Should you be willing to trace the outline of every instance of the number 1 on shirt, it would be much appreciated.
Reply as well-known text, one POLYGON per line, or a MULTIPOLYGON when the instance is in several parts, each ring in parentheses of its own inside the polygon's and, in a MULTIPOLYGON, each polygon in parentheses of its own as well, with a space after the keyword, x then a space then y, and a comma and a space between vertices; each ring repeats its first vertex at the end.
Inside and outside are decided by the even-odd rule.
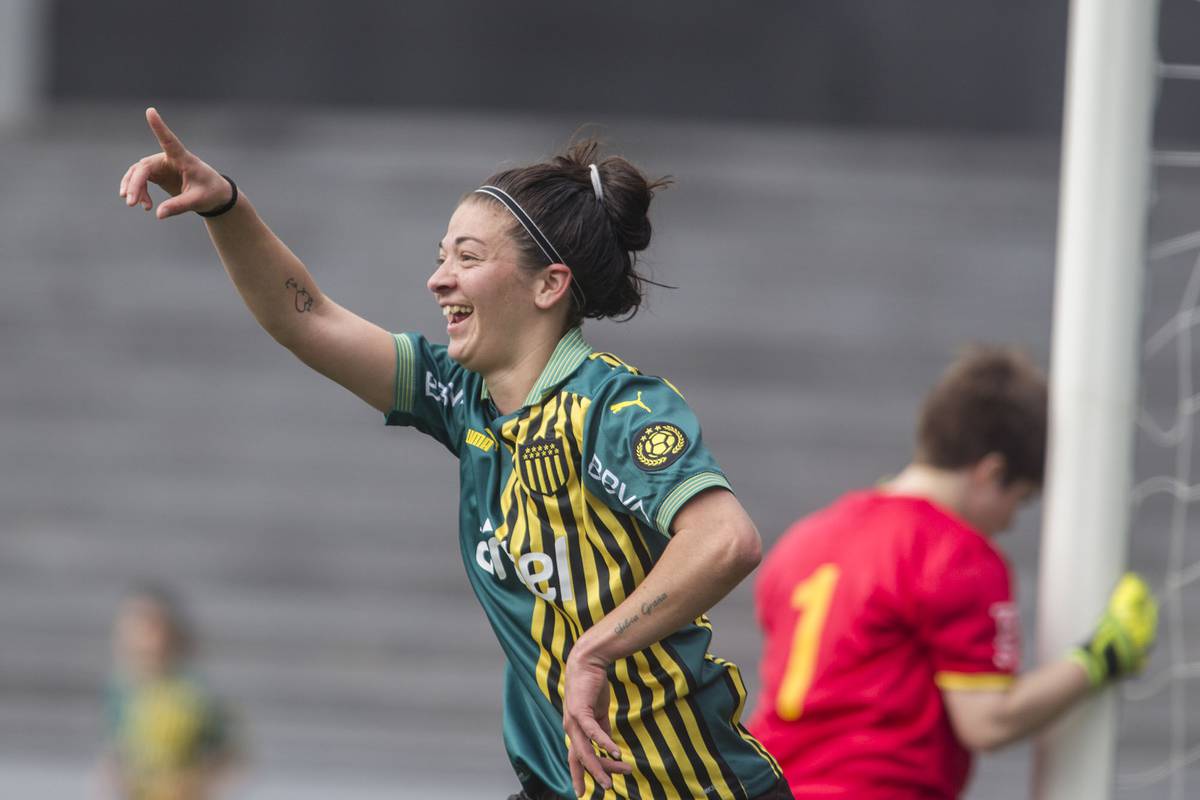
POLYGON ((792 590, 791 605, 799 613, 793 637, 792 647, 776 700, 776 712, 780 719, 787 721, 799 719, 802 713, 804 701, 811 684, 821 637, 833 594, 841 573, 836 564, 823 564, 792 590))

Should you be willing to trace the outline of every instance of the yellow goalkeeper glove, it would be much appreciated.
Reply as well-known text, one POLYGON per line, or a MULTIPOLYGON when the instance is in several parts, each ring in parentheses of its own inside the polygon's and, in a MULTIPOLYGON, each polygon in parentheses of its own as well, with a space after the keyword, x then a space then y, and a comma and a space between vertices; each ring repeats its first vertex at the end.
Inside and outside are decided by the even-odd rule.
POLYGON ((1111 594, 1107 608, 1091 637, 1068 656, 1085 668, 1093 686, 1099 686, 1109 681, 1138 672, 1145 666, 1147 655, 1155 640, 1158 623, 1157 603, 1146 582, 1135 573, 1125 573, 1111 594))

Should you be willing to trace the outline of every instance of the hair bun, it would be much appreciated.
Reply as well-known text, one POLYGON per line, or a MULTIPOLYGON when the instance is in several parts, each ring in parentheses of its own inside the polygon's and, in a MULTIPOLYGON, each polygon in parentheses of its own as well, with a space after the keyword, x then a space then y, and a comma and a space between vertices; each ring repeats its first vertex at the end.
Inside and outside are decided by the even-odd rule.
POLYGON ((596 163, 603 191, 603 207, 613 227, 613 232, 621 249, 631 253, 645 251, 651 240, 652 228, 648 215, 650 204, 656 191, 669 185, 669 178, 651 181, 634 165, 621 156, 609 156, 597 162, 600 143, 595 138, 587 138, 573 143, 559 159, 564 167, 580 169, 590 184, 590 165, 596 163))

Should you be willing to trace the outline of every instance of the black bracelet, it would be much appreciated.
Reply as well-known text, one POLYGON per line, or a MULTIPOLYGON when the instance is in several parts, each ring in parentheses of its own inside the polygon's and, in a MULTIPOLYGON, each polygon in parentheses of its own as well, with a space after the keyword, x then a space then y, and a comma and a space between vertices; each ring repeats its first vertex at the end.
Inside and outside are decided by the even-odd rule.
POLYGON ((239 194, 237 185, 229 176, 222 174, 221 176, 229 183, 232 189, 232 195, 229 201, 219 208, 209 211, 197 211, 196 213, 201 216, 207 218, 211 218, 219 216, 229 211, 236 205, 239 194))

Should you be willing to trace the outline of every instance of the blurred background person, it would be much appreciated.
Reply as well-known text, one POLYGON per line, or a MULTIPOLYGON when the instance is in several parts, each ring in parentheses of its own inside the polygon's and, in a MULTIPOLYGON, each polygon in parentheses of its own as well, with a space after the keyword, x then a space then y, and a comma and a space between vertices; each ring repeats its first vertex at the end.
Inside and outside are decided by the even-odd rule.
POLYGON ((101 767, 107 795, 118 800, 207 800, 218 797, 237 759, 229 714, 192 669, 194 640, 192 627, 178 597, 163 585, 146 583, 133 588, 120 607, 114 630, 114 672, 105 696, 106 746, 101 767))

